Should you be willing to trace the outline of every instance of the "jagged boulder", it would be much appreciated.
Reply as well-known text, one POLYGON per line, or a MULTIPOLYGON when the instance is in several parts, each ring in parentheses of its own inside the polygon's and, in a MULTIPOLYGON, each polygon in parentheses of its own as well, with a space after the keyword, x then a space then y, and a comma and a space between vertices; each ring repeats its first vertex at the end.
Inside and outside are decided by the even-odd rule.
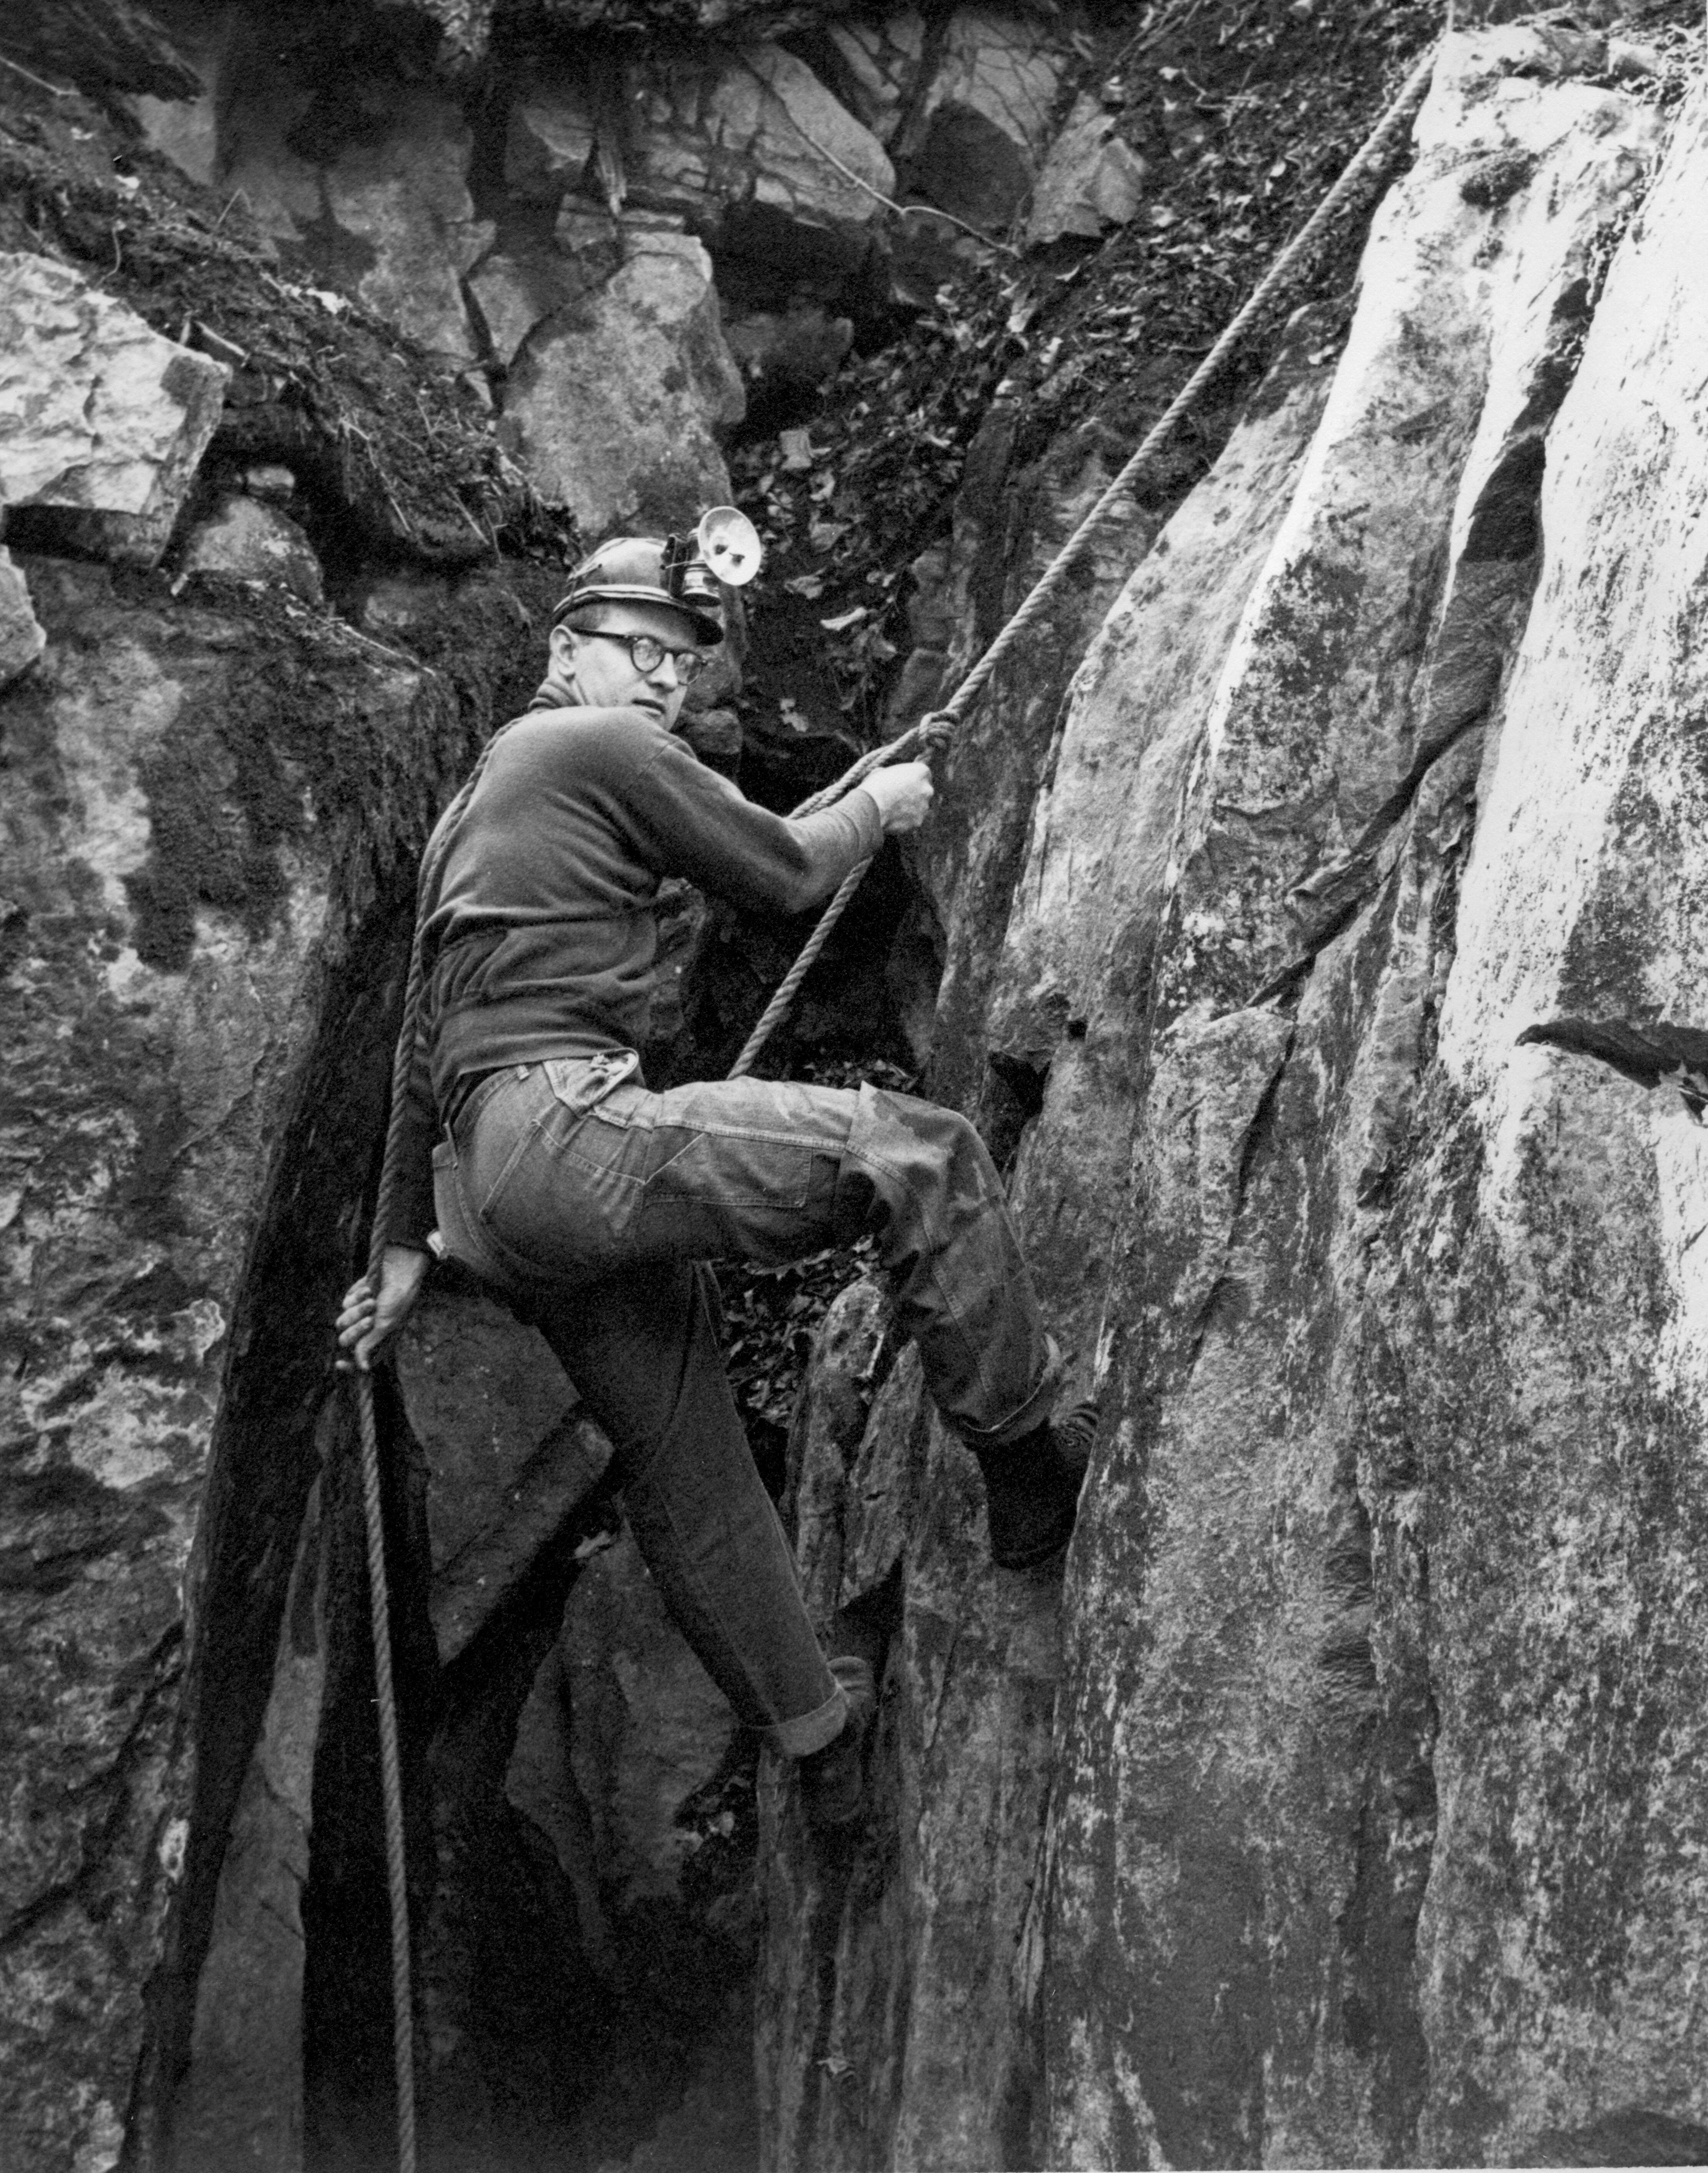
POLYGON ((288 515, 251 495, 234 493, 225 497, 207 519, 197 524, 187 536, 179 560, 180 572, 210 572, 235 579, 281 585, 304 603, 316 605, 324 601, 321 566, 304 531, 288 515))
POLYGON ((150 567, 159 561, 219 417, 229 373, 223 364, 170 342, 68 267, 44 256, 0 253, 0 505, 66 509, 62 527, 68 541, 123 563, 150 567))
MULTIPOLYGON (((1556 419, 1585 338, 1597 263, 1629 218, 1657 147, 1653 115, 1603 89, 1510 74, 1506 46, 1451 40, 1418 130, 1419 163, 1381 213, 1366 253, 1359 310, 1322 424, 1241 583, 1203 584, 1170 532, 1111 618, 1073 704, 1000 976, 994 1035, 1049 1076, 1021 1179, 1039 1256, 1079 1318, 1124 1323, 1109 1351, 1108 1433, 1068 1596, 1073 1638, 1058 1722, 1068 1769, 1088 1777, 1052 1807, 1024 1983, 1047 2054, 1034 2133, 1067 2158, 1502 2156, 1558 2099, 1530 2090, 1511 2036, 1500 2080, 1445 2032, 1435 1987, 1450 1954, 1481 1950, 1489 1899, 1462 1913, 1445 1900, 1457 1784, 1443 1751, 1444 1717, 1491 1667, 1522 1707, 1532 1674, 1461 1638, 1442 1606, 1440 1537, 1482 1526, 1424 1383, 1435 1367, 1475 1376, 1482 1335, 1524 1340, 1518 1319, 1464 1285, 1459 1225, 1424 1275, 1418 1232, 1473 1211, 1488 1135, 1458 1126, 1455 1090, 1429 1064, 1466 908, 1455 890, 1477 815, 1478 738, 1517 654, 1542 639, 1530 602, 1553 517, 1541 483, 1570 426, 1556 419), (1200 649, 1192 586, 1239 617, 1200 649), (1386 1294, 1415 1275, 1443 1294, 1431 1320, 1386 1294)), ((1505 1755, 1461 1739, 1467 1771, 1505 1755)))
POLYGON ((1135 217, 1142 202, 1145 164, 1115 132, 1113 119, 1095 99, 1082 94, 1049 152, 1037 181, 1024 231, 1028 245, 1041 245, 1069 235, 1095 239, 1108 226, 1127 224, 1135 217))
POLYGON ((585 533, 594 536, 630 522, 670 526, 728 496, 728 478, 715 434, 738 420, 745 405, 741 380, 722 338, 709 258, 700 241, 668 226, 624 226, 622 265, 594 294, 538 326, 512 369, 501 429, 506 442, 547 499, 568 506, 585 533))

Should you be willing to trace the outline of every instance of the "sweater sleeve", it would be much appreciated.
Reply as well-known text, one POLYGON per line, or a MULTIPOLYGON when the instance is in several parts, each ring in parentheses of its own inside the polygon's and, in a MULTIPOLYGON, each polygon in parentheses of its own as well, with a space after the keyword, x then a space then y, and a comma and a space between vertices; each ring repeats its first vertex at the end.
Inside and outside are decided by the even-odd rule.
POLYGON ((659 873, 679 876, 741 906, 798 913, 830 894, 856 865, 876 853, 884 836, 881 815, 873 795, 858 787, 833 806, 802 819, 781 817, 747 799, 732 782, 701 763, 684 744, 671 737, 662 741, 635 771, 625 809, 641 856, 659 873))

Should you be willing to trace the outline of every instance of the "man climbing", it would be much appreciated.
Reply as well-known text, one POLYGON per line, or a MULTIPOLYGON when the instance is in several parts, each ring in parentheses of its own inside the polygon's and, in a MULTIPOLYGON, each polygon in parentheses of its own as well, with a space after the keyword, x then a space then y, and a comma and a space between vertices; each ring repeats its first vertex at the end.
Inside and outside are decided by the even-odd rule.
POLYGON ((1050 1423, 1059 1372, 997 1174, 975 1130, 956 1113, 906 1096, 741 1078, 649 1092, 639 1071, 657 970, 653 907, 662 877, 676 875, 743 906, 797 913, 829 894, 883 839, 924 822, 933 793, 924 763, 883 767, 835 806, 803 820, 781 817, 749 801, 674 734, 686 690, 723 637, 722 592, 698 553, 650 538, 617 538, 583 563, 554 617, 548 675, 528 712, 499 734, 430 847, 422 1018, 400 1195, 376 1301, 364 1277, 345 1295, 339 1340, 363 1369, 412 1309, 429 1264, 429 1232, 537 1324, 612 1443, 631 1529, 670 1612, 739 1717, 800 1765, 808 1817, 833 1828, 857 1816, 872 1677, 864 1662, 820 1651, 779 1521, 750 1456, 719 1354, 708 1260, 732 1257, 770 1265, 869 1233, 932 1395, 983 1472, 993 1561, 1021 1568, 1050 1559, 1069 1537, 1094 1421, 1087 1406, 1050 1423))

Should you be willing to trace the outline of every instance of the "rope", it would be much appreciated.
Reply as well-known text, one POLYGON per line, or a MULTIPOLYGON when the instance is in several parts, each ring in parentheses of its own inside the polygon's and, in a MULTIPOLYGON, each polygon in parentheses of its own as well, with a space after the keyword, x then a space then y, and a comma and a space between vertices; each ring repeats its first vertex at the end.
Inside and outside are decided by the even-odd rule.
MULTIPOLYGON (((1387 164, 1399 137, 1425 96, 1439 51, 1433 46, 1414 67, 1369 137, 1303 228, 1289 242, 1122 468, 1058 551, 1023 602, 943 706, 895 739, 862 757, 836 780, 793 810, 797 817, 817 812, 850 792, 875 769, 906 758, 924 743, 945 739, 965 717, 1004 660, 1042 617, 1085 550, 1245 338, 1371 173, 1387 164)), ((819 956, 870 860, 846 879, 822 914, 805 950, 749 1037, 731 1076, 749 1070, 811 963, 819 956)))
MULTIPOLYGON (((416 2150, 411 1960, 400 1750, 392 1663, 378 1438, 372 1373, 359 1370, 354 1375, 357 1405, 380 1744, 392 1952, 393 2040, 399 2173, 416 2173, 416 2150)), ((368 1274, 370 1290, 378 1294, 401 1157, 402 1138, 419 1010, 424 930, 418 913, 405 989, 403 1022, 394 1053, 391 1108, 384 1157, 370 1237, 368 1274)))
MULTIPOLYGON (((794 815, 808 816, 845 796, 877 768, 945 744, 1008 655, 1043 614, 1088 545, 1331 224, 1372 171, 1385 162, 1427 89, 1436 57, 1433 48, 1414 68, 1370 135, 1300 234, 1291 240, 1137 450, 1060 549, 1024 601, 942 708, 857 761, 838 779, 799 805, 794 815)), ((371 1374, 354 1372, 374 1647, 392 1936, 393 2025, 399 2173, 416 2173, 416 2149, 411 1970, 401 1770, 386 1564, 378 1440, 371 1374)), ((424 947, 423 914, 418 911, 392 1075, 390 1119, 370 1237, 368 1282, 376 1297, 381 1286, 419 1024, 424 947)), ((871 863, 868 858, 847 874, 727 1074, 732 1079, 748 1073, 818 957, 871 863)), ((494 744, 491 741, 435 833, 441 844, 424 855, 418 897, 424 905, 457 813, 473 790, 494 744)))
MULTIPOLYGON (((357 1369, 353 1377, 357 1409, 379 1734, 392 1951, 394 2068, 399 2173, 416 2173, 417 2159, 410 1940, 401 1762, 390 1626, 389 1588, 385 1555, 379 1444, 372 1373, 357 1369)), ((378 1297, 398 1178, 409 1086, 417 1042, 424 955, 424 908, 448 844, 453 820, 472 795, 495 743, 489 741, 471 774, 454 798, 423 860, 401 1023, 394 1050, 386 1140, 370 1232, 367 1275, 370 1289, 378 1297)))
POLYGON ((784 980, 779 986, 726 1076, 732 1080, 747 1075, 776 1024, 790 1007, 796 992, 822 950, 841 912, 872 864, 870 856, 851 869, 784 980))

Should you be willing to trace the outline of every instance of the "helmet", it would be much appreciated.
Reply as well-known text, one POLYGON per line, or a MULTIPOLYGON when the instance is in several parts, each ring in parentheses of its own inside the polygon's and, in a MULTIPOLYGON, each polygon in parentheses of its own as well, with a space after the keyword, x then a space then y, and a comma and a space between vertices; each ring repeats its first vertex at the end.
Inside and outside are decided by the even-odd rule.
POLYGON ((692 535, 663 537, 619 537, 608 540, 573 572, 567 591, 552 615, 554 625, 582 605, 601 601, 651 603, 676 609, 689 619, 702 646, 721 642, 724 634, 720 578, 731 585, 743 585, 759 570, 759 543, 750 523, 733 508, 718 508, 705 515, 692 535))

